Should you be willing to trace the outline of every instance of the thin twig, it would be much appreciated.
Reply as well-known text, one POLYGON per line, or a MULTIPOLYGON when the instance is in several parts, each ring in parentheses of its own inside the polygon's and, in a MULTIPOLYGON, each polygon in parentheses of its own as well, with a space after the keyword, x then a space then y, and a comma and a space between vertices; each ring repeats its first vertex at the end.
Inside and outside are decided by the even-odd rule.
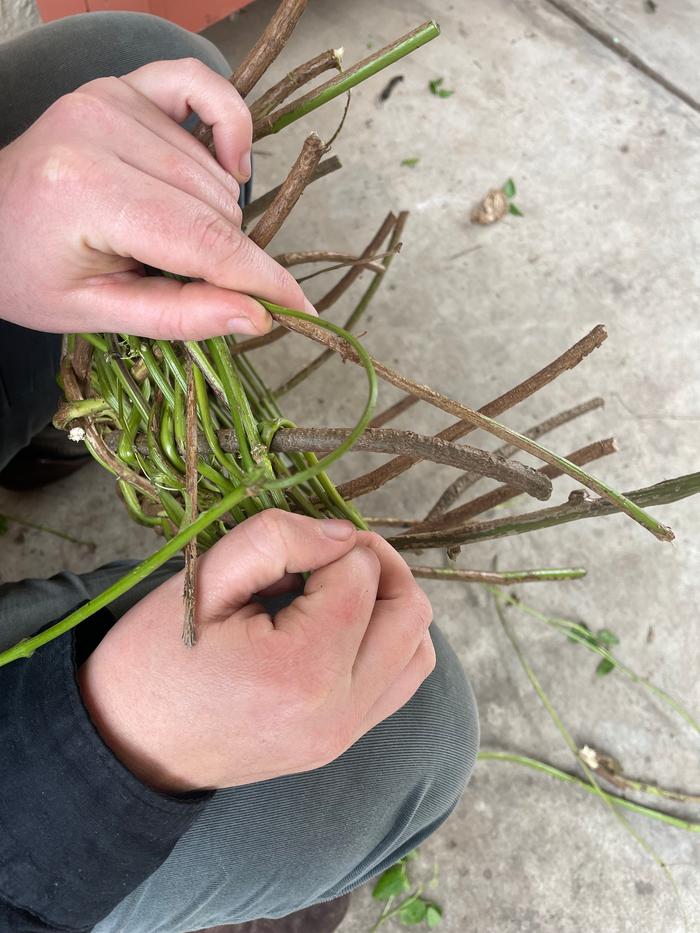
MULTIPOLYGON (((513 487, 499 487, 449 511, 433 521, 423 523, 412 529, 417 533, 463 526, 469 519, 504 504, 520 493, 513 487)), ((568 454, 566 459, 580 466, 617 452, 617 447, 613 438, 606 438, 580 448, 568 454)), ((552 480, 563 475, 563 471, 550 465, 546 465, 539 470, 552 480)))
POLYGON ((565 568, 506 571, 501 572, 411 566, 411 573, 418 578, 452 581, 484 583, 499 585, 512 585, 517 583, 557 581, 571 579, 578 579, 586 576, 586 570, 582 568, 565 568))
MULTIPOLYGON (((603 398, 596 397, 556 415, 534 426, 523 433, 527 437, 534 440, 562 425, 586 413, 604 406, 603 398)), ((476 474, 465 473, 448 486, 427 515, 425 519, 426 523, 435 521, 474 484, 480 479, 476 474)), ((498 453, 506 457, 512 456, 518 449, 513 445, 505 445, 497 449, 498 453)))
MULTIPOLYGON (((243 218, 242 223, 244 230, 250 222, 263 213, 269 206, 277 195, 281 187, 281 184, 271 189, 264 194, 252 201, 243 209, 242 216, 243 218)), ((308 185, 342 168, 342 164, 337 156, 331 156, 318 164, 309 180, 308 185)))
MULTIPOLYGON (((600 517, 615 514, 621 511, 615 504, 603 498, 589 498, 580 490, 575 490, 570 496, 568 501, 552 507, 516 516, 486 521, 470 523, 462 528, 412 535, 408 534, 390 538, 389 542, 398 550, 438 547, 447 547, 530 532, 582 519, 600 517)), ((693 473, 625 493, 625 497, 640 507, 645 508, 672 503, 700 493, 700 473, 693 473)))
POLYGON ((269 244, 284 222, 302 194, 326 149, 325 145, 317 134, 311 133, 306 139, 299 155, 274 199, 249 235, 251 240, 263 249, 269 244))
MULTIPOLYGON (((282 50, 307 5, 308 0, 282 0, 260 37, 231 76, 229 80, 244 99, 282 50)), ((213 151, 213 136, 211 127, 200 121, 193 131, 193 136, 213 151)))
MULTIPOLYGON (((350 268, 345 274, 314 306, 320 314, 329 309, 350 287, 364 270, 360 265, 350 268)), ((275 342, 290 332, 290 328, 283 325, 275 328, 267 334, 259 337, 250 338, 235 345, 231 348, 231 354, 235 355, 261 348, 275 342)), ((394 214, 390 211, 383 221, 379 229, 361 255, 362 259, 374 255, 396 221, 394 214)), ((277 190, 281 189, 281 184, 277 190)))
MULTIPOLYGON (((198 512, 197 502, 198 498, 198 476, 197 409, 192 360, 188 358, 186 362, 187 378, 186 410, 185 493, 186 506, 185 515, 185 522, 189 525, 196 519, 198 512)), ((186 545, 184 549, 185 562, 183 599, 184 603, 184 618, 182 634, 182 640, 187 647, 192 647, 196 640, 196 587, 197 541, 196 535, 186 545)))
MULTIPOLYGON (((597 325, 584 337, 545 367, 516 386, 480 408, 478 413, 491 417, 495 417, 512 408, 532 395, 557 378, 563 373, 575 367, 589 354, 600 346, 607 337, 607 331, 603 325, 597 325)), ((406 457, 402 457, 388 462, 380 467, 344 484, 339 489, 344 498, 352 499, 373 491, 403 473, 417 462, 406 457)), ((476 428, 473 422, 461 419, 436 435, 442 439, 453 441, 468 434, 476 428)))
POLYGON ((343 48, 329 49, 321 53, 314 58, 296 67, 275 84, 251 105, 250 110, 253 121, 259 120, 285 101, 291 94, 326 71, 331 69, 342 70, 342 64, 343 48))
MULTIPOLYGON (((353 331, 359 321, 362 317, 379 287, 395 253, 399 249, 401 237, 409 214, 405 211, 400 213, 393 228, 388 246, 388 254, 381 264, 381 271, 375 274, 373 279, 358 303, 343 325, 344 330, 353 331)), ((288 379, 273 392, 274 397, 278 398, 295 388, 329 359, 335 355, 335 351, 329 348, 325 350, 288 379)))
POLYGON ((622 790, 646 794, 685 803, 700 804, 700 795, 667 789, 654 784, 631 778, 624 774, 620 762, 613 757, 605 754, 586 744, 579 752, 579 758, 593 770, 599 778, 622 790))

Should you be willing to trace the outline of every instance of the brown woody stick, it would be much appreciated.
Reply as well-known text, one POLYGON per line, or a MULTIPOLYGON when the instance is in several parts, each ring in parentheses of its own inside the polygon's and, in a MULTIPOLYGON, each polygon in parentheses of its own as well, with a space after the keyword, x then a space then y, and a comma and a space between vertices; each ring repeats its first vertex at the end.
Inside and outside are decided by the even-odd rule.
MULTIPOLYGON (((424 522, 412 528, 410 533, 420 533, 429 531, 453 529, 462 526, 471 518, 505 503, 519 494, 514 486, 503 486, 482 495, 461 506, 451 510, 434 520, 424 522)), ((567 455, 567 459, 580 466, 617 452, 617 447, 613 438, 605 438, 579 449, 567 455)), ((538 471, 553 480, 563 475, 563 470, 547 464, 538 471)))
MULTIPOLYGON (((518 404, 551 382, 563 373, 577 366, 589 353, 598 348, 607 337, 607 331, 603 325, 597 325, 583 338, 545 367, 512 389, 480 408, 477 414, 495 417, 518 404)), ((353 499, 372 491, 409 469, 416 461, 402 456, 339 487, 340 494, 347 499, 353 499)), ((461 419, 436 435, 441 439, 453 441, 470 433, 478 426, 474 421, 461 419)))
MULTIPOLYGON (((186 406, 185 495, 186 503, 185 520, 189 525, 197 518, 198 480, 198 472, 197 413, 195 387, 191 359, 188 358, 186 365, 187 373, 187 383, 186 406)), ((192 647, 196 640, 196 585, 197 539, 195 535, 186 545, 184 549, 185 564, 183 593, 184 613, 182 640, 187 647, 192 647)))
POLYGON ((362 265, 364 269, 380 273, 383 269, 380 260, 385 257, 386 253, 376 255, 370 259, 364 259, 353 254, 344 253, 333 251, 312 250, 308 251, 295 251, 276 255, 275 259, 278 263, 286 268, 291 268, 296 265, 314 264, 326 262, 335 264, 328 270, 323 269, 297 280, 301 282, 325 271, 333 271, 344 266, 362 265))
POLYGON ((249 235, 251 240, 261 248, 265 248, 278 231, 304 191, 326 148, 324 143, 317 134, 313 133, 306 138, 301 151, 287 177, 270 205, 249 235))
MULTIPOLYGON (((605 403, 602 398, 596 397, 558 414, 534 426, 523 433, 527 437, 534 440, 562 425, 592 410, 602 407, 605 403)), ((432 523, 447 511, 452 504, 469 488, 480 479, 476 474, 465 473, 452 483, 443 493, 425 518, 424 523, 432 523)), ((518 451, 514 445, 505 445, 496 450, 501 456, 509 457, 518 451)))
MULTIPOLYGON (((267 209, 279 192, 281 185, 277 185, 245 206, 242 213, 243 223, 245 229, 249 223, 267 209)), ((336 156, 332 156, 319 163, 309 181, 310 184, 342 168, 340 160, 336 156)))
MULTIPOLYGON (((410 566, 413 576, 417 578, 450 581, 470 582, 500 585, 511 585, 515 582, 513 574, 484 571, 451 568, 447 569, 418 566, 410 566)), ((538 571, 523 571, 517 573, 517 583, 551 581, 555 582, 559 579, 578 578, 585 576, 585 572, 581 567, 568 571, 560 571, 558 576, 557 571, 546 572, 538 571)))
MULTIPOLYGON (((413 536, 405 535, 387 539, 397 550, 439 547, 443 548, 530 532, 588 518, 595 518, 618 513, 622 510, 614 503, 604 498, 589 498, 583 489, 573 490, 566 502, 545 509, 510 517, 470 523, 460 529, 429 532, 413 536)), ((700 473, 694 473, 663 481, 654 485, 623 493, 627 498, 642 508, 672 503, 700 493, 700 473)))
MULTIPOLYGON (((395 453, 405 451, 429 461, 464 469, 480 470, 483 475, 515 485, 518 490, 543 500, 549 497, 552 487, 546 475, 516 461, 511 461, 480 449, 443 441, 429 436, 390 429, 367 429, 352 448, 357 451, 380 453, 395 453)), ((296 427, 291 429, 283 428, 276 432, 269 447, 272 453, 313 452, 320 453, 334 450, 351 432, 346 428, 318 428, 296 427)), ((238 439, 234 429, 224 428, 217 431, 220 446, 225 452, 234 453, 238 450, 238 439)), ((133 442, 139 452, 148 453, 148 444, 145 435, 138 435, 133 442)), ((196 446, 200 456, 207 457, 210 453, 205 437, 200 435, 196 446)), ((116 431, 107 436, 109 448, 116 449, 123 433, 116 431)))
MULTIPOLYGON (((659 540, 672 541, 675 537, 673 531, 637 509, 634 502, 625 502, 623 497, 592 476, 582 474, 580 469, 532 441, 485 415, 441 394, 429 386, 417 383, 369 356, 376 375, 407 393, 413 394, 443 411, 459 416, 458 427, 462 433, 467 433, 467 429, 461 427, 462 423, 477 427, 531 454, 540 460, 553 466, 562 468, 564 472, 597 493, 650 532, 659 540)), ((342 357, 362 366, 357 353, 335 334, 329 334, 313 322, 275 314, 274 305, 266 304, 273 317, 283 321, 288 328, 335 349, 342 357)), ((599 324, 598 342, 598 346, 606 336, 605 329, 599 324)), ((531 385, 537 381, 535 376, 526 382, 531 385)), ((448 429, 437 436, 443 437, 452 429, 448 429)), ((511 396, 524 384, 504 396, 511 396)), ((576 345, 586 344, 585 340, 576 345)))
MULTIPOLYGON (((405 450, 433 462, 460 468, 469 463, 469 468, 480 471, 481 475, 496 479, 507 474, 508 482, 538 499, 547 499, 551 494, 551 483, 545 474, 525 465, 467 445, 457 445, 413 432, 388 429, 367 429, 355 443, 353 450, 381 453, 392 453, 405 450)), ((333 450, 351 433, 349 428, 297 428, 281 429, 276 432, 270 447, 272 452, 286 452, 303 451, 324 452, 333 450)), ((231 452, 237 450, 237 438, 233 429, 223 429, 217 432, 223 450, 231 452)))
MULTIPOLYGON (((229 79, 240 95, 245 98, 272 62, 280 54, 307 4, 307 0, 282 0, 265 29, 255 44, 229 79)), ((211 127, 200 121, 192 134, 213 152, 213 137, 211 127)))

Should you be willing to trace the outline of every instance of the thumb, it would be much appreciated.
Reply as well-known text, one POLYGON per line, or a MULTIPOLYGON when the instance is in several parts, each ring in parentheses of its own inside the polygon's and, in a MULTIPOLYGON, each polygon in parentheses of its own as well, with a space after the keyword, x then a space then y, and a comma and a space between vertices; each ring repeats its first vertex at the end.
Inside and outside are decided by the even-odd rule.
POLYGON ((176 340, 197 340, 234 333, 252 335, 264 335, 272 328, 272 318, 259 302, 247 295, 200 281, 184 283, 160 276, 149 277, 126 273, 111 281, 87 285, 71 295, 71 312, 84 321, 89 319, 93 330, 109 332, 126 332, 143 337, 176 340))
POLYGON ((250 601, 253 595, 275 583, 289 573, 317 570, 337 560, 352 549, 356 540, 356 530, 349 521, 330 519, 319 520, 271 508, 250 518, 236 527, 205 554, 198 563, 199 612, 203 621, 222 621, 250 601))

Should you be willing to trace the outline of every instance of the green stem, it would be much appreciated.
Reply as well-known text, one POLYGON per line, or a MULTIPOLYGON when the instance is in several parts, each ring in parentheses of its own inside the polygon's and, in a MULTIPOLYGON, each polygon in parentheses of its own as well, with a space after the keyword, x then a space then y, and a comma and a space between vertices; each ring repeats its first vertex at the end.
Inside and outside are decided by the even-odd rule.
POLYGON ((290 103, 256 123, 254 139, 276 133, 309 113, 350 90, 360 83, 414 51, 440 34, 439 26, 433 21, 425 23, 405 36, 328 81, 310 93, 290 103))
MULTIPOLYGON (((157 551, 129 571, 125 576, 59 622, 29 639, 25 639, 6 651, 0 653, 0 667, 17 659, 30 657, 35 650, 70 630, 125 593, 173 557, 196 535, 205 530, 216 520, 224 515, 243 500, 248 494, 246 487, 240 487, 223 497, 219 503, 201 514, 187 527, 183 529, 157 551)), ((256 481, 256 476, 250 476, 251 483, 256 481)))
POLYGON ((617 806, 681 829, 696 833, 700 832, 700 823, 688 821, 647 806, 642 805, 608 792, 600 788, 599 792, 587 782, 578 777, 539 760, 522 755, 503 752, 479 751, 478 760, 504 761, 518 764, 548 775, 559 780, 575 785, 591 794, 597 795, 602 794, 611 805, 617 806))
POLYGON ((47 533, 55 536, 75 544, 94 548, 97 545, 92 541, 88 541, 74 537, 67 533, 43 524, 36 523, 5 513, 0 513, 0 521, 3 520, 29 528, 47 533))
POLYGON ((556 629, 594 653, 607 660, 622 674, 634 682, 639 684, 666 704, 685 720, 696 733, 700 734, 700 724, 682 704, 668 693, 621 662, 604 646, 591 640, 591 632, 579 624, 566 619, 547 616, 525 603, 489 586, 487 587, 494 597, 533 618, 556 629))

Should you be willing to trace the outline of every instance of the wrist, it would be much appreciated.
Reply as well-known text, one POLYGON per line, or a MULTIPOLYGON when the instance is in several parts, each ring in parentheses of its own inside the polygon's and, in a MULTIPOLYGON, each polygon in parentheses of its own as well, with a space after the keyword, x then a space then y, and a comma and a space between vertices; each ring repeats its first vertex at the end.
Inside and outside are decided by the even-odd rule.
POLYGON ((77 680, 83 703, 93 724, 103 741, 118 760, 140 781, 155 791, 166 794, 179 794, 206 789, 182 773, 174 766, 166 761, 158 740, 157 729, 149 728, 149 717, 144 714, 144 703, 148 703, 146 697, 134 698, 132 702, 125 702, 112 687, 119 681, 117 677, 105 679, 99 657, 94 654, 78 669, 77 680))

